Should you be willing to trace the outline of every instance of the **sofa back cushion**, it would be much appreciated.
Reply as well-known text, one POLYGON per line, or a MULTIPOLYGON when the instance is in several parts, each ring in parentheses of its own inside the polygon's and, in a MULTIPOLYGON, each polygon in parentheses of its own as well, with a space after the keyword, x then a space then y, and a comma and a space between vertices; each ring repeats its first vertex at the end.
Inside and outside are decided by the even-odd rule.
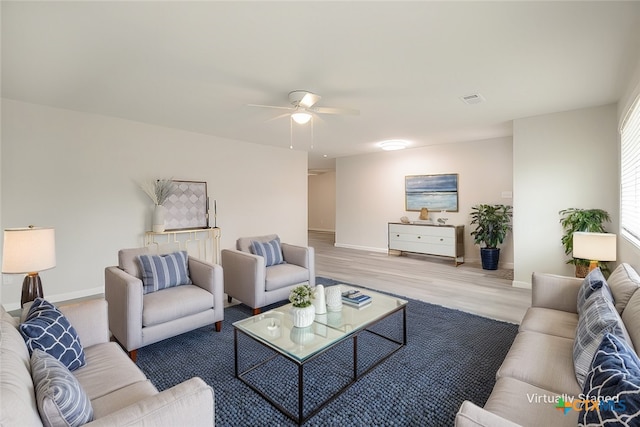
POLYGON ((0 306, 1 313, 0 322, 0 426, 18 426, 22 425, 37 426, 42 425, 39 417, 31 375, 29 354, 25 343, 16 326, 16 322, 8 316, 0 306))
POLYGON ((607 280, 615 301, 616 310, 621 314, 634 294, 640 286, 640 277, 636 271, 628 264, 622 263, 614 270, 607 280))
POLYGON ((640 292, 635 292, 629 300, 621 316, 623 321, 632 341, 633 347, 640 350, 640 292))
POLYGON ((251 237, 247 237, 239 238, 236 243, 236 249, 245 252, 251 253, 251 242, 254 241, 266 243, 279 237, 275 234, 268 235, 251 237))

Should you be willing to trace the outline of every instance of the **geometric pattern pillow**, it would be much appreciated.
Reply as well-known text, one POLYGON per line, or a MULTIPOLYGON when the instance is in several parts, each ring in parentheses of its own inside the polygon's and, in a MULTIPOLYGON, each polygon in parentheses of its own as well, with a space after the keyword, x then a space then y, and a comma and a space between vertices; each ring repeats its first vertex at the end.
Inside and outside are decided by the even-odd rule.
POLYGON ((579 416, 579 426, 635 426, 640 425, 640 361, 635 353, 626 342, 611 334, 606 334, 603 339, 596 353, 584 384, 583 395, 600 402, 598 410, 580 411, 579 416))
POLYGON ((143 255, 137 256, 140 262, 142 275, 143 289, 144 294, 153 292, 167 288, 182 285, 188 285, 192 283, 189 277, 188 264, 188 257, 186 251, 181 251, 163 255, 143 255))
POLYGON ((38 410, 45 426, 79 426, 90 422, 93 418, 93 411, 90 400, 74 375, 59 361, 43 351, 36 349, 31 356, 31 368, 38 410))
POLYGON ((623 337, 622 321, 611 301, 605 296, 607 291, 602 288, 595 291, 587 300, 582 313, 579 317, 573 349, 573 358, 576 378, 581 388, 583 387, 586 376, 590 368, 594 356, 603 338, 606 333, 612 333, 620 337, 623 337))
POLYGON ((279 237, 268 242, 263 243, 256 241, 251 241, 251 249, 252 253, 256 255, 261 256, 265 259, 265 267, 284 263, 283 255, 279 237))
POLYGON ((580 316, 585 303, 587 299, 593 292, 601 288, 606 282, 606 281, 599 267, 588 273, 588 274, 583 280, 578 292, 577 299, 577 311, 580 316))
POLYGON ((40 349, 54 357, 70 370, 74 370, 85 365, 85 357, 83 349, 76 331, 63 314, 51 303, 41 298, 36 298, 32 304, 23 323, 19 325, 20 332, 24 339, 30 354, 36 349, 40 349))

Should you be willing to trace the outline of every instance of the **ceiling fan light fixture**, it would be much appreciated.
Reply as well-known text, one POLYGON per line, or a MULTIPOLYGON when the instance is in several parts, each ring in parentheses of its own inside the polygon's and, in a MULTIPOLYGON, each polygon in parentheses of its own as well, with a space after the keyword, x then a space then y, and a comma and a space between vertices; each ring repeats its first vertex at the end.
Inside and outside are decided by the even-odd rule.
POLYGON ((297 123, 302 125, 308 123, 311 119, 312 118, 311 114, 310 114, 306 112, 296 112, 292 114, 291 113, 291 118, 297 123))
POLYGON ((391 151, 404 149, 409 145, 409 141, 403 140, 393 139, 395 140, 389 140, 383 141, 378 144, 379 147, 386 151, 391 151))

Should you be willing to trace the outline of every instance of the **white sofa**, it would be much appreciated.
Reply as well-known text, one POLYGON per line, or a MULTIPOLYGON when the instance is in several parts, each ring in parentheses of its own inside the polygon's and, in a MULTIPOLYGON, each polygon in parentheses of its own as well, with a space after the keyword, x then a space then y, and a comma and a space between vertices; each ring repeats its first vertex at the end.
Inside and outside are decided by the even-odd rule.
MULTIPOLYGON (((72 372, 90 399, 95 419, 86 425, 97 426, 123 426, 127 425, 168 426, 173 425, 210 426, 214 424, 214 392, 202 379, 195 377, 160 393, 132 361, 117 343, 109 341, 107 302, 101 298, 76 304, 58 307, 77 332, 84 350, 86 365, 72 372)), ((18 329, 19 319, 11 316, 0 305, 0 425, 4 427, 26 427, 43 425, 37 406, 32 378, 29 353, 24 340, 18 329)))
MULTIPOLYGON (((574 344, 579 321, 577 306, 579 290, 583 283, 583 279, 546 274, 534 273, 532 280, 532 305, 525 314, 516 337, 503 363, 496 374, 496 384, 483 408, 469 401, 463 403, 456 417, 455 425, 461 427, 564 426, 577 426, 579 414, 578 410, 560 411, 552 399, 569 397, 580 398, 583 391, 576 378, 573 355, 574 344)), ((629 264, 620 264, 607 280, 615 303, 615 310, 621 319, 633 347, 637 349, 640 343, 640 278, 629 264)))

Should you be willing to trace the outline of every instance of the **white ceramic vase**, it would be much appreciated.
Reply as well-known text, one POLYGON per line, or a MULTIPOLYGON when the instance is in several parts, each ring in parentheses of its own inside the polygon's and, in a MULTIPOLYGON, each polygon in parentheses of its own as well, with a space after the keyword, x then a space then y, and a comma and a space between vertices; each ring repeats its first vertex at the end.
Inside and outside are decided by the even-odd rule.
POLYGON ((166 213, 167 209, 162 205, 156 205, 153 213, 153 217, 152 232, 165 232, 165 221, 166 213))
POLYGON ((325 288, 325 294, 327 310, 333 312, 342 310, 342 293, 340 284, 325 288))
POLYGON ((315 314, 319 315, 326 313, 326 309, 325 294, 323 285, 316 285, 315 288, 314 298, 312 303, 315 307, 315 314))
POLYGON ((292 318, 293 322, 293 326, 297 328, 304 328, 312 325, 315 317, 315 306, 311 305, 303 308, 297 307, 292 307, 291 310, 292 318))

